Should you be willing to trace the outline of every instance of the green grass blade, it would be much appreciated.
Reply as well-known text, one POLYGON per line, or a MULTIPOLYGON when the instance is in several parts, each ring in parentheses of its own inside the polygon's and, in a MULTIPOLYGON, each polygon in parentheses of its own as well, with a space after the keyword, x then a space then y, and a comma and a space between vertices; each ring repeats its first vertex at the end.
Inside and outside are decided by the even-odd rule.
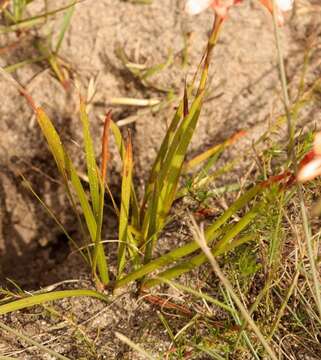
POLYGON ((70 179, 82 208, 91 237, 94 239, 96 235, 96 226, 94 218, 84 190, 77 173, 70 159, 64 149, 59 135, 56 130, 51 121, 42 108, 35 109, 39 125, 47 141, 48 145, 57 165, 59 172, 62 177, 66 190, 69 199, 76 214, 84 239, 86 239, 86 234, 80 217, 77 211, 76 204, 69 186, 68 179, 70 179))
POLYGON ((12 9, 14 20, 15 18, 15 22, 17 22, 22 18, 26 5, 26 1, 24 0, 13 0, 12 4, 13 10, 12 9))
MULTIPOLYGON (((77 173, 72 163, 67 154, 65 154, 60 138, 50 120, 42 109, 37 109, 38 121, 45 136, 55 159, 59 170, 64 179, 69 196, 72 201, 72 196, 68 188, 68 182, 67 173, 69 176, 71 182, 76 193, 82 209, 91 238, 93 243, 97 243, 97 235, 99 238, 99 234, 97 231, 97 222, 88 201, 87 197, 77 173)), ((97 257, 99 266, 99 270, 104 282, 108 282, 108 278, 106 274, 107 265, 103 247, 99 239, 97 246, 97 257)), ((98 219, 102 224, 102 216, 98 219)), ((84 230, 81 231, 85 234, 84 230)), ((79 221, 81 225, 81 220, 79 220, 79 221)), ((98 176, 96 172, 96 177, 98 176)), ((73 204, 74 208, 75 204, 73 204)))
POLYGON ((195 290, 189 287, 183 285, 176 282, 171 281, 164 278, 159 278, 161 282, 165 283, 169 285, 175 289, 175 288, 181 290, 197 297, 213 304, 214 305, 219 307, 233 314, 235 311, 233 308, 218 300, 217 300, 211 296, 195 290))
POLYGON ((70 8, 68 8, 64 16, 62 24, 58 38, 56 46, 54 52, 57 55, 59 51, 66 33, 70 25, 72 17, 74 13, 75 9, 75 3, 73 0, 70 4, 70 8))
POLYGON ((0 306, 0 315, 2 315, 19 310, 41 304, 46 302, 53 301, 65 298, 74 297, 79 297, 83 296, 94 297, 105 302, 109 302, 109 299, 104 295, 98 292, 93 290, 81 289, 75 290, 67 290, 57 291, 41 294, 39 294, 16 300, 0 306))
POLYGON ((83 128, 83 134, 85 147, 85 151, 87 164, 87 170, 90 189, 92 206, 96 220, 98 216, 99 206, 99 184, 96 160, 95 156, 93 143, 92 138, 89 127, 89 120, 88 115, 86 111, 86 106, 83 100, 81 98, 80 103, 80 116, 83 128))
POLYGON ((4 67, 4 70, 9 73, 11 73, 22 67, 35 63, 40 62, 47 59, 47 56, 40 56, 33 58, 24 60, 20 62, 4 67))
POLYGON ((50 150, 55 160, 60 173, 65 181, 67 180, 66 175, 65 156, 65 152, 60 138, 51 121, 46 114, 42 108, 37 108, 36 111, 37 119, 43 133, 47 141, 50 150))
MULTIPOLYGON (((108 270, 107 260, 101 238, 103 221, 104 210, 105 196, 105 185, 108 189, 106 178, 107 178, 107 171, 109 159, 109 134, 111 118, 111 114, 112 113, 108 112, 105 117, 103 133, 101 143, 102 143, 101 150, 101 162, 100 177, 97 172, 97 178, 99 181, 100 190, 99 193, 99 204, 98 209, 97 228, 96 237, 94 243, 94 252, 92 270, 93 276, 96 281, 98 286, 107 285, 109 281, 109 277, 108 270), (99 275, 100 273, 100 280, 97 276, 96 269, 98 265, 99 275)), ((90 141, 92 139, 89 137, 90 141)))
POLYGON ((187 108, 186 103, 194 88, 194 87, 198 73, 201 71, 203 59, 199 65, 191 83, 188 88, 185 88, 184 95, 180 102, 168 129, 162 142, 160 148, 158 152, 150 173, 149 178, 146 184, 146 188, 143 200, 142 213, 146 204, 150 196, 153 191, 153 187, 162 166, 170 145, 172 141, 182 118, 187 116, 187 108))
POLYGON ((264 187, 263 187, 259 184, 258 184, 246 192, 230 206, 229 207, 220 218, 211 225, 206 229, 205 234, 206 239, 211 239, 212 237, 218 229, 220 227, 232 216, 240 209, 249 204, 250 201, 257 195, 261 192, 264 191, 264 187))
POLYGON ((22 20, 17 23, 10 26, 1 26, 0 29, 0 34, 1 34, 18 31, 27 28, 43 23, 49 16, 52 16, 58 13, 68 9, 73 6, 77 4, 79 1, 74 1, 74 2, 68 5, 39 15, 25 19, 22 20))
POLYGON ((224 144, 218 144, 205 151, 198 155, 193 158, 186 163, 184 165, 183 169, 184 173, 189 171, 193 169, 195 167, 199 165, 203 162, 214 156, 221 153, 224 148, 224 144))
POLYGON ((159 176, 159 181, 162 186, 162 189, 160 197, 164 204, 161 208, 167 210, 171 206, 172 198, 167 199, 168 194, 171 194, 176 187, 188 146, 190 142, 199 118, 204 93, 201 93, 194 101, 188 114, 183 120, 176 132, 161 170, 159 176))
POLYGON ((145 80, 154 75, 162 71, 168 67, 173 63, 173 51, 170 50, 168 57, 165 63, 157 64, 145 70, 140 76, 141 80, 145 80))
POLYGON ((159 198, 158 182, 156 182, 154 188, 153 196, 149 202, 147 211, 144 220, 142 232, 143 238, 139 240, 142 241, 145 247, 144 262, 146 264, 149 262, 152 256, 152 252, 157 238, 159 226, 157 223, 158 218, 157 214, 157 210, 159 198))
POLYGON ((127 244, 129 240, 128 232, 129 218, 129 211, 131 194, 132 180, 133 161, 132 150, 132 146, 131 141, 129 136, 123 165, 122 183, 121 198, 121 202, 119 222, 119 235, 118 258, 118 278, 122 276, 122 273, 126 263, 126 258, 127 244))
POLYGON ((167 332, 172 343, 176 345, 176 340, 172 330, 168 322, 164 316, 160 311, 157 311, 157 314, 159 318, 167 332))
MULTIPOLYGON (((211 251, 214 256, 218 256, 226 252, 227 249, 232 250, 230 245, 234 237, 235 237, 243 230, 258 216, 260 207, 256 206, 250 211, 244 215, 238 223, 232 227, 218 243, 214 245, 211 251)), ((195 256, 190 259, 179 264, 161 273, 158 277, 167 279, 168 280, 179 276, 203 264, 207 259, 206 255, 203 253, 195 256)), ((161 282, 158 278, 148 280, 143 284, 143 288, 146 289, 157 285, 161 282)), ((206 236, 206 240, 208 244, 208 239, 206 236)))
MULTIPOLYGON (((132 221, 133 225, 136 229, 139 227, 140 223, 140 208, 138 200, 135 189, 134 185, 132 182, 131 191, 131 199, 132 217, 132 221)), ((115 122, 111 121, 110 126, 120 155, 123 162, 126 156, 126 146, 125 146, 123 138, 119 128, 115 122)))
MULTIPOLYGON (((146 264, 139 269, 129 274, 120 280, 116 281, 114 287, 117 288, 121 287, 132 281, 139 279, 148 274, 164 266, 172 263, 194 252, 200 248, 195 241, 175 249, 164 255, 146 264)), ((206 238, 209 244, 219 235, 218 230, 239 210, 248 204, 259 192, 263 190, 262 186, 258 185, 252 188, 245 193, 231 205, 229 207, 215 222, 206 229, 206 238)))
MULTIPOLYGON (((231 244, 237 244, 237 241, 233 243, 233 239, 243 230, 258 216, 264 205, 263 200, 251 210, 246 213, 237 223, 233 226, 229 230, 213 247, 213 251, 216 255, 220 255, 226 252, 227 249, 231 249, 231 244)), ((254 236, 246 236, 245 239, 250 239, 254 236)), ((208 244, 208 238, 207 241, 208 244)))
POLYGON ((121 157, 122 161, 124 161, 126 154, 126 146, 125 146, 123 138, 119 128, 115 122, 111 120, 110 125, 118 150, 121 157))
POLYGON ((107 260, 102 242, 101 241, 101 236, 103 220, 104 206, 105 184, 100 180, 100 189, 99 209, 97 222, 97 226, 96 237, 94 243, 95 244, 94 249, 93 262, 92 269, 94 277, 99 283, 101 282, 105 285, 109 284, 109 277, 107 260), (97 278, 96 273, 96 267, 98 267, 99 275, 100 275, 100 279, 97 278))
MULTIPOLYGON (((157 181, 153 187, 159 192, 156 199, 155 192, 147 207, 155 207, 155 200, 157 203, 157 207, 154 211, 149 211, 145 214, 152 217, 148 221, 144 220, 145 224, 149 224, 148 232, 143 228, 143 234, 149 234, 144 239, 145 242, 155 236, 161 229, 164 224, 165 220, 174 200, 183 163, 187 150, 189 144, 195 129, 200 112, 201 103, 203 98, 203 93, 196 98, 189 113, 178 128, 174 136, 164 163, 162 165, 157 181)), ((146 249, 145 262, 150 260, 152 253, 152 248, 155 242, 150 240, 149 245, 146 249)))
POLYGON ((86 224, 93 243, 97 235, 96 234, 97 226, 95 218, 91 207, 88 201, 87 196, 79 177, 75 168, 73 164, 69 158, 68 159, 67 164, 67 168, 70 180, 74 190, 75 191, 83 213, 85 218, 86 224))
POLYGON ((159 172, 161 168, 166 155, 168 151, 169 146, 175 134, 177 128, 183 115, 184 104, 184 100, 181 101, 175 114, 168 130, 163 140, 155 160, 146 185, 146 189, 143 201, 142 210, 143 212, 144 207, 152 193, 155 182, 158 177, 159 172))

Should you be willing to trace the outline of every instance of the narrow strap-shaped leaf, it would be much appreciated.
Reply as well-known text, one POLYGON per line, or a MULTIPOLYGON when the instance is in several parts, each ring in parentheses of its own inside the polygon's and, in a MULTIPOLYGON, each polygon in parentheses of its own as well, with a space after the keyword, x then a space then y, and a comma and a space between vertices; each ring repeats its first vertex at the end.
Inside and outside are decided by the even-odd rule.
POLYGON ((188 112, 188 99, 192 92, 193 91, 198 73, 201 71, 202 67, 203 60, 207 54, 204 54, 202 59, 198 66, 191 83, 188 87, 185 87, 184 95, 180 102, 164 138, 155 160, 148 180, 146 186, 143 202, 142 210, 144 210, 144 207, 150 195, 153 190, 154 183, 157 178, 163 162, 171 144, 175 134, 177 128, 182 118, 186 117, 188 112))
POLYGON ((133 164, 132 151, 132 146, 130 136, 128 140, 123 166, 122 186, 121 195, 121 202, 119 222, 119 235, 118 258, 118 277, 121 277, 124 268, 126 263, 127 244, 129 240, 128 234, 129 216, 129 210, 131 193, 132 177, 133 164))
MULTIPOLYGON (((160 151, 154 164, 146 189, 142 206, 142 212, 144 216, 143 224, 155 224, 154 228, 149 225, 148 232, 148 236, 143 239, 145 241, 154 237, 162 228, 169 211, 175 198, 180 174, 181 174, 183 162, 191 139, 196 127, 201 109, 207 80, 210 57, 213 49, 216 43, 217 37, 222 23, 219 19, 215 18, 213 29, 209 40, 202 70, 201 77, 196 97, 193 102, 190 110, 188 110, 188 96, 190 93, 185 87, 184 97, 180 105, 180 111, 176 113, 170 129, 166 135, 160 151), (154 207, 154 200, 150 198, 156 185, 158 187, 159 195, 157 207, 157 211, 150 211, 152 205, 154 207), (152 219, 146 219, 145 208, 147 203, 147 215, 152 217, 152 219), (183 121, 179 121, 183 115, 183 121)), ((151 255, 145 254, 145 258, 149 259, 151 255)), ((146 248, 151 254, 151 249, 146 248)), ((193 85, 189 89, 191 92, 193 85)))
POLYGON ((99 209, 99 183, 97 170, 97 166, 95 156, 93 143, 92 138, 89 127, 89 120, 84 101, 81 98, 80 103, 80 116, 83 128, 83 133, 87 166, 88 177, 90 189, 92 204, 95 217, 97 218, 99 209))
POLYGON ((37 119, 43 133, 46 139, 49 146, 51 152, 54 157, 60 173, 66 181, 65 157, 65 152, 60 138, 58 134, 51 121, 43 109, 39 107, 36 110, 37 119))
MULTIPOLYGON (((143 266, 115 283, 115 288, 121 287, 132 281, 139 279, 148 274, 180 259, 190 254, 199 249, 198 244, 194 241, 175 249, 143 266)), ((231 205, 229 207, 215 222, 206 229, 206 238, 209 244, 220 235, 219 229, 239 210, 250 202, 256 194, 263 190, 262 186, 258 185, 249 190, 245 193, 231 205)))
POLYGON ((241 196, 231 205, 229 207, 224 213, 221 217, 208 227, 205 232, 205 238, 207 239, 211 239, 217 230, 232 216, 240 209, 249 204, 249 203, 256 195, 264 190, 264 189, 261 184, 258 184, 250 189, 241 196))
POLYGON ((178 147, 177 151, 172 159, 172 163, 166 178, 164 182, 164 186, 160 194, 160 198, 163 203, 159 203, 158 212, 160 216, 161 220, 161 226, 172 206, 172 204, 175 199, 182 167, 186 154, 187 150, 196 126, 199 117, 200 109, 193 115, 190 126, 187 130, 182 136, 183 140, 178 147))
POLYGON ((66 11, 66 12, 64 15, 63 21, 58 37, 57 43, 55 49, 55 54, 57 55, 60 49, 62 43, 65 36, 65 34, 68 29, 70 25, 71 19, 74 13, 75 9, 75 2, 73 1, 71 1, 70 6, 66 11))
MULTIPOLYGON (((165 160, 159 173, 159 179, 157 179, 157 184, 159 195, 157 198, 157 210, 145 213, 153 217, 154 218, 149 222, 154 223, 154 227, 149 227, 147 239, 151 239, 161 229, 168 213, 175 198, 175 191, 177 187, 181 170, 188 146, 196 126, 200 111, 201 102, 203 97, 203 92, 199 97, 195 99, 187 116, 183 119, 174 136, 165 160)), ((149 202, 148 206, 155 206, 154 202, 149 202)), ((150 255, 152 249, 148 248, 150 255)))
POLYGON ((78 219, 79 225, 85 240, 86 238, 86 234, 80 217, 76 209, 76 204, 70 188, 68 180, 70 179, 82 208, 90 234, 93 240, 96 233, 96 227, 95 220, 93 217, 92 211, 81 183, 76 171, 68 155, 65 151, 58 133, 57 132, 51 121, 42 108, 36 108, 37 119, 40 127, 47 141, 50 150, 54 158, 61 176, 63 180, 66 190, 69 199, 78 219))
POLYGON ((0 34, 5 33, 13 32, 26 28, 34 26, 41 23, 45 21, 45 19, 51 16, 68 9, 78 3, 78 1, 74 1, 74 2, 66 6, 61 7, 51 11, 32 17, 27 18, 22 20, 17 23, 10 26, 1 26, 0 29, 0 34))
MULTIPOLYGON (((158 275, 158 278, 152 278, 143 283, 143 288, 146 289, 157 285, 162 282, 159 278, 164 278, 170 280, 179 276, 198 267, 207 261, 207 256, 203 253, 199 254, 165 271, 158 275)), ((211 250, 214 256, 222 255, 227 249, 231 250, 230 246, 232 239, 248 226, 257 216, 259 213, 260 206, 256 206, 255 208, 250 211, 233 227, 231 229, 211 250)))
POLYGON ((30 296, 17 300, 12 301, 6 304, 0 306, 0 315, 6 314, 12 312, 26 308, 44 303, 49 301, 53 301, 65 298, 85 296, 94 297, 103 301, 109 302, 109 300, 106 296, 98 292, 93 290, 81 289, 75 290, 68 290, 56 291, 30 296))
POLYGON ((171 143, 166 157, 160 172, 160 182, 164 181, 173 168, 177 167, 178 159, 184 158, 188 146, 195 129, 204 95, 203 91, 193 102, 191 106, 190 110, 177 129, 171 143))
POLYGON ((143 226, 148 225, 148 228, 143 227, 142 232, 143 238, 140 240, 144 241, 145 251, 144 262, 145 264, 151 261, 153 248, 157 237, 159 226, 158 221, 157 210, 159 198, 158 182, 156 182, 154 187, 154 191, 153 196, 150 200, 148 206, 149 204, 149 208, 146 214, 146 220, 145 218, 143 226))
POLYGON ((184 164, 183 169, 184 173, 188 172, 189 171, 203 162, 216 155, 221 152, 224 148, 224 142, 223 144, 219 144, 214 146, 198 155, 193 158, 184 164))
POLYGON ((100 287, 101 281, 103 285, 107 285, 109 282, 109 271, 107 261, 107 259, 101 237, 102 231, 104 208, 105 189, 107 173, 107 169, 109 156, 109 133, 111 118, 111 114, 110 112, 106 114, 102 139, 101 162, 101 173, 100 178, 97 173, 97 179, 99 182, 100 189, 99 194, 99 200, 97 222, 97 227, 94 250, 92 270, 93 276, 98 283, 100 287), (97 277, 96 268, 98 267, 100 277, 97 277))
MULTIPOLYGON (((140 225, 140 208, 137 195, 135 189, 134 185, 132 182, 131 189, 131 197, 132 219, 132 223, 135 228, 138 228, 140 225)), ((119 153, 121 157, 122 161, 124 161, 125 157, 125 146, 124 141, 119 128, 115 122, 111 121, 111 124, 110 124, 112 132, 114 136, 119 153)))
POLYGON ((16 22, 17 22, 22 18, 24 10, 26 6, 26 1, 24 0, 13 0, 12 4, 13 8, 13 15, 16 22))
POLYGON ((181 119, 183 115, 184 104, 184 100, 181 100, 176 112, 163 140, 160 148, 158 152, 148 179, 144 196, 142 209, 143 209, 147 201, 153 190, 154 183, 157 178, 163 162, 165 158, 173 138, 176 130, 181 119))
POLYGON ((110 138, 109 133, 111 122, 111 113, 110 111, 106 114, 105 118, 103 132, 102 138, 101 155, 101 177, 103 184, 106 184, 107 176, 107 172, 108 164, 110 156, 109 146, 110 144, 110 138))
POLYGON ((77 195, 77 197, 84 215, 86 223, 92 242, 94 242, 96 237, 97 224, 91 207, 88 201, 87 196, 84 189, 76 170, 73 164, 69 158, 67 164, 67 168, 70 180, 77 195))
POLYGON ((98 213, 97 226, 96 237, 94 243, 95 244, 94 249, 93 261, 92 270, 94 278, 99 282, 102 282, 106 286, 109 282, 109 271, 107 262, 107 258, 104 249, 104 247, 101 241, 102 226, 103 222, 104 204, 105 185, 103 183, 100 178, 100 191, 99 206, 98 213), (97 278, 96 273, 96 267, 98 267, 100 278, 97 278))

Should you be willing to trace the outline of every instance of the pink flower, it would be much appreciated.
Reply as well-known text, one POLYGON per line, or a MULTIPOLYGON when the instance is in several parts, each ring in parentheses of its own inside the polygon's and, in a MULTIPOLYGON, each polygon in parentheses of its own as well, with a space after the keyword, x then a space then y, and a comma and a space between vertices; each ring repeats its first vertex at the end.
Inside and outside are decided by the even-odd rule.
MULTIPOLYGON (((285 21, 284 18, 284 13, 291 10, 292 9, 294 0, 276 0, 276 15, 278 23, 279 26, 283 26, 285 21)), ((273 0, 260 0, 261 3, 269 10, 272 15, 273 13, 273 0)))
MULTIPOLYGON (((215 13, 220 17, 224 19, 226 18, 229 8, 233 6, 238 3, 242 2, 244 0, 186 0, 186 9, 187 13, 193 15, 197 14, 210 7, 214 9, 215 13)), ((292 9, 293 4, 294 0, 276 0, 276 13, 279 25, 284 25, 284 13, 292 9)), ((272 13, 273 13, 273 0, 258 0, 272 13)))
POLYGON ((299 169, 297 176, 297 181, 304 182, 312 180, 317 177, 321 175, 321 133, 317 133, 314 140, 313 148, 303 159, 300 164, 299 169))
POLYGON ((230 7, 242 1, 243 0, 187 0, 186 5, 186 10, 189 14, 193 15, 197 14, 210 7, 214 9, 215 13, 220 17, 222 18, 226 18, 228 10, 230 7))

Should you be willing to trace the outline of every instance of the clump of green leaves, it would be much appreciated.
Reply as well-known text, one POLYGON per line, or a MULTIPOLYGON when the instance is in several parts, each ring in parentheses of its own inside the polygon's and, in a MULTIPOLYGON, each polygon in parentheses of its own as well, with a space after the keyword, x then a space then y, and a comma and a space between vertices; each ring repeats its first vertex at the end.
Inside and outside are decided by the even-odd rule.
MULTIPOLYGON (((65 187, 67 195, 76 214, 85 244, 85 250, 79 250, 89 265, 98 288, 108 286, 114 289, 122 287, 135 280, 139 280, 145 289, 160 283, 159 278, 152 278, 152 273, 161 271, 160 278, 171 279, 195 268, 206 262, 206 257, 199 249, 199 245, 193 241, 155 259, 154 250, 164 226, 168 223, 173 202, 185 192, 180 189, 180 180, 183 173, 206 161, 205 170, 193 179, 193 186, 199 186, 210 178, 210 169, 217 160, 219 155, 231 141, 215 147, 186 163, 185 158, 191 139, 196 128, 203 103, 211 55, 215 46, 222 23, 216 20, 201 64, 191 84, 185 88, 184 95, 166 133, 150 172, 142 199, 138 199, 133 180, 133 157, 130 135, 127 139, 123 138, 119 129, 108 114, 106 118, 102 144, 101 165, 99 169, 96 159, 86 106, 83 100, 80 101, 80 116, 82 124, 87 167, 87 175, 90 192, 86 192, 75 167, 62 142, 52 122, 41 107, 36 106, 32 99, 23 89, 19 88, 29 101, 34 109, 38 122, 54 158, 65 187), (123 164, 120 209, 117 209, 119 224, 118 265, 115 281, 111 282, 108 255, 108 249, 102 245, 102 230, 106 183, 106 171, 109 158, 109 132, 113 133, 123 164), (79 204, 82 212, 77 211, 79 204)), ((205 238, 216 256, 231 250, 252 239, 248 236, 241 234, 258 215, 263 202, 257 200, 250 208, 249 203, 265 190, 263 186, 258 185, 249 189, 241 196, 212 224, 205 231, 205 238), (228 223, 233 216, 246 206, 249 207, 237 223, 228 223)))
MULTIPOLYGON (((99 166, 94 149, 86 103, 80 98, 80 119, 82 125, 89 191, 87 192, 79 176, 75 166, 51 120, 42 108, 36 105, 28 93, 18 85, 20 91, 30 103, 35 113, 40 127, 55 161, 71 205, 75 212, 84 241, 79 251, 90 268, 96 287, 100 290, 108 287, 113 290, 123 287, 134 281, 139 281, 140 289, 146 290, 156 285, 161 284, 199 267, 208 260, 207 255, 201 251, 199 243, 193 240, 155 258, 155 251, 163 229, 170 222, 173 203, 191 190, 199 193, 216 174, 210 171, 224 149, 232 143, 230 139, 185 163, 185 159, 189 145, 198 123, 204 99, 211 56, 216 44, 221 24, 220 20, 216 18, 204 57, 191 83, 185 87, 183 97, 165 135, 148 177, 142 198, 138 199, 138 192, 133 181, 134 167, 131 136, 123 137, 118 127, 112 120, 110 112, 106 116, 102 141, 101 161, 99 166), (110 192, 108 185, 107 169, 109 162, 109 150, 110 136, 114 137, 122 163, 122 178, 120 204, 113 203, 118 219, 118 246, 116 271, 111 275, 109 248, 103 245, 102 238, 103 217, 106 191, 110 192), (205 164, 202 171, 191 178, 188 190, 181 182, 182 176, 200 164, 205 164)), ((256 239, 248 229, 260 215, 266 203, 264 194, 268 186, 258 184, 247 189, 212 223, 205 228, 204 239, 214 257, 224 254, 256 239)), ((0 314, 46 301, 68 296, 75 296, 79 293, 54 292, 23 299, 0 306, 0 314)), ((214 299, 214 303, 224 309, 233 313, 232 302, 228 305, 214 299)), ((246 258, 243 262, 246 268, 254 268, 250 258, 246 258)), ((98 296, 96 292, 90 294, 80 290, 79 295, 98 296)))

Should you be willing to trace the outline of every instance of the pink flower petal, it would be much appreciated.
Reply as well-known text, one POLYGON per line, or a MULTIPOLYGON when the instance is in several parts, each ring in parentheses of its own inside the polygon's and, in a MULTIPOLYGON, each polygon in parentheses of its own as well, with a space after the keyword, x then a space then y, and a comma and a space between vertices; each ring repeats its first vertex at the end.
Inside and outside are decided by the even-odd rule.
POLYGON ((300 182, 304 182, 312 180, 317 177, 321 175, 321 155, 302 167, 299 171, 297 175, 297 180, 300 182))
POLYGON ((321 132, 320 132, 315 135, 313 150, 314 149, 315 154, 320 155, 321 155, 321 132))

